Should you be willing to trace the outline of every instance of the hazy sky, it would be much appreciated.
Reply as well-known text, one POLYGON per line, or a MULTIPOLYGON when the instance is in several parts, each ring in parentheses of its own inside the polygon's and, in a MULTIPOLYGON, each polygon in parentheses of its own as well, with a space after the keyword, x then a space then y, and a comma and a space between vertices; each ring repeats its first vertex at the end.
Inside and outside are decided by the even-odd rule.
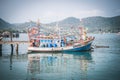
POLYGON ((99 16, 108 17, 120 15, 120 0, 0 0, 0 18, 4 19, 4 20, 9 22, 12 23, 20 23, 25 22, 30 20, 37 21, 38 17, 40 19, 41 23, 47 23, 56 21, 61 20, 67 17, 72 17, 81 18, 93 16, 99 16))

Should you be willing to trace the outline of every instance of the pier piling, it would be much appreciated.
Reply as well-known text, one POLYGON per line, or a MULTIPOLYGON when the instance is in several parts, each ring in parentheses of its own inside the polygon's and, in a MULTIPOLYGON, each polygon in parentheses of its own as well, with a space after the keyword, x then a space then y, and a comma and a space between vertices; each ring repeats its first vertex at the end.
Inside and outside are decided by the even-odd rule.
MULTIPOLYGON (((14 50, 13 45, 13 44, 11 44, 11 54, 13 54, 13 48, 14 50)), ((10 39, 12 43, 12 37, 13 39, 12 33, 11 31, 10 34, 10 39)))
POLYGON ((11 44, 11 54, 13 54, 13 50, 14 50, 13 44, 11 44))
POLYGON ((11 49, 10 61, 10 70, 12 70, 12 63, 13 51, 11 49))
POLYGON ((20 45, 16 44, 16 53, 18 56, 18 50, 19 46, 20 45))
POLYGON ((2 44, 0 44, 0 56, 2 56, 2 44))

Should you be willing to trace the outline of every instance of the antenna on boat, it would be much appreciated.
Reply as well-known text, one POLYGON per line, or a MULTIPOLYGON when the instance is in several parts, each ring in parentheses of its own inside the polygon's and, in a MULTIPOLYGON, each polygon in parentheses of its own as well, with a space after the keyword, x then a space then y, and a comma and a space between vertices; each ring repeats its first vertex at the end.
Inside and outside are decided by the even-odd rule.
POLYGON ((39 17, 36 23, 37 26, 35 27, 37 27, 39 32, 40 32, 40 20, 39 17))

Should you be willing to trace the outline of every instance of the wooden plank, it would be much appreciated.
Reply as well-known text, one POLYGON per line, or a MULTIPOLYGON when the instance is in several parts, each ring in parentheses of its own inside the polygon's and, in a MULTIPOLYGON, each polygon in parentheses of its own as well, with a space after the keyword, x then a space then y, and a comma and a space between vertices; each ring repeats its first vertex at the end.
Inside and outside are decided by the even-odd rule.
POLYGON ((29 41, 0 41, 0 44, 22 44, 27 43, 28 45, 29 41))

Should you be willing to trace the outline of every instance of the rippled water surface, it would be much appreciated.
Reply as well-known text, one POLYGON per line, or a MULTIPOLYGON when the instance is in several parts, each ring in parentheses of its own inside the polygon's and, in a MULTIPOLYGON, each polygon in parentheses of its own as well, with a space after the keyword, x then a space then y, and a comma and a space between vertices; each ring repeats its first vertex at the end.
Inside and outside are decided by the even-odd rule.
MULTIPOLYGON (((5 44, 3 45, 2 46, 2 55, 0 58, 0 80, 120 80, 120 39, 120 35, 114 34, 91 34, 89 35, 95 36, 95 40, 93 44, 93 45, 102 46, 109 46, 109 48, 94 48, 94 50, 85 52, 80 52, 60 53, 33 53, 27 54, 27 44, 20 44, 18 53, 16 53, 15 48, 13 54, 11 52, 10 45, 5 44)), ((19 38, 13 40, 28 40, 26 34, 21 34, 19 38)), ((9 39, 5 39, 3 40, 7 40, 9 39)), ((16 45, 13 46, 16 47, 16 45)))

